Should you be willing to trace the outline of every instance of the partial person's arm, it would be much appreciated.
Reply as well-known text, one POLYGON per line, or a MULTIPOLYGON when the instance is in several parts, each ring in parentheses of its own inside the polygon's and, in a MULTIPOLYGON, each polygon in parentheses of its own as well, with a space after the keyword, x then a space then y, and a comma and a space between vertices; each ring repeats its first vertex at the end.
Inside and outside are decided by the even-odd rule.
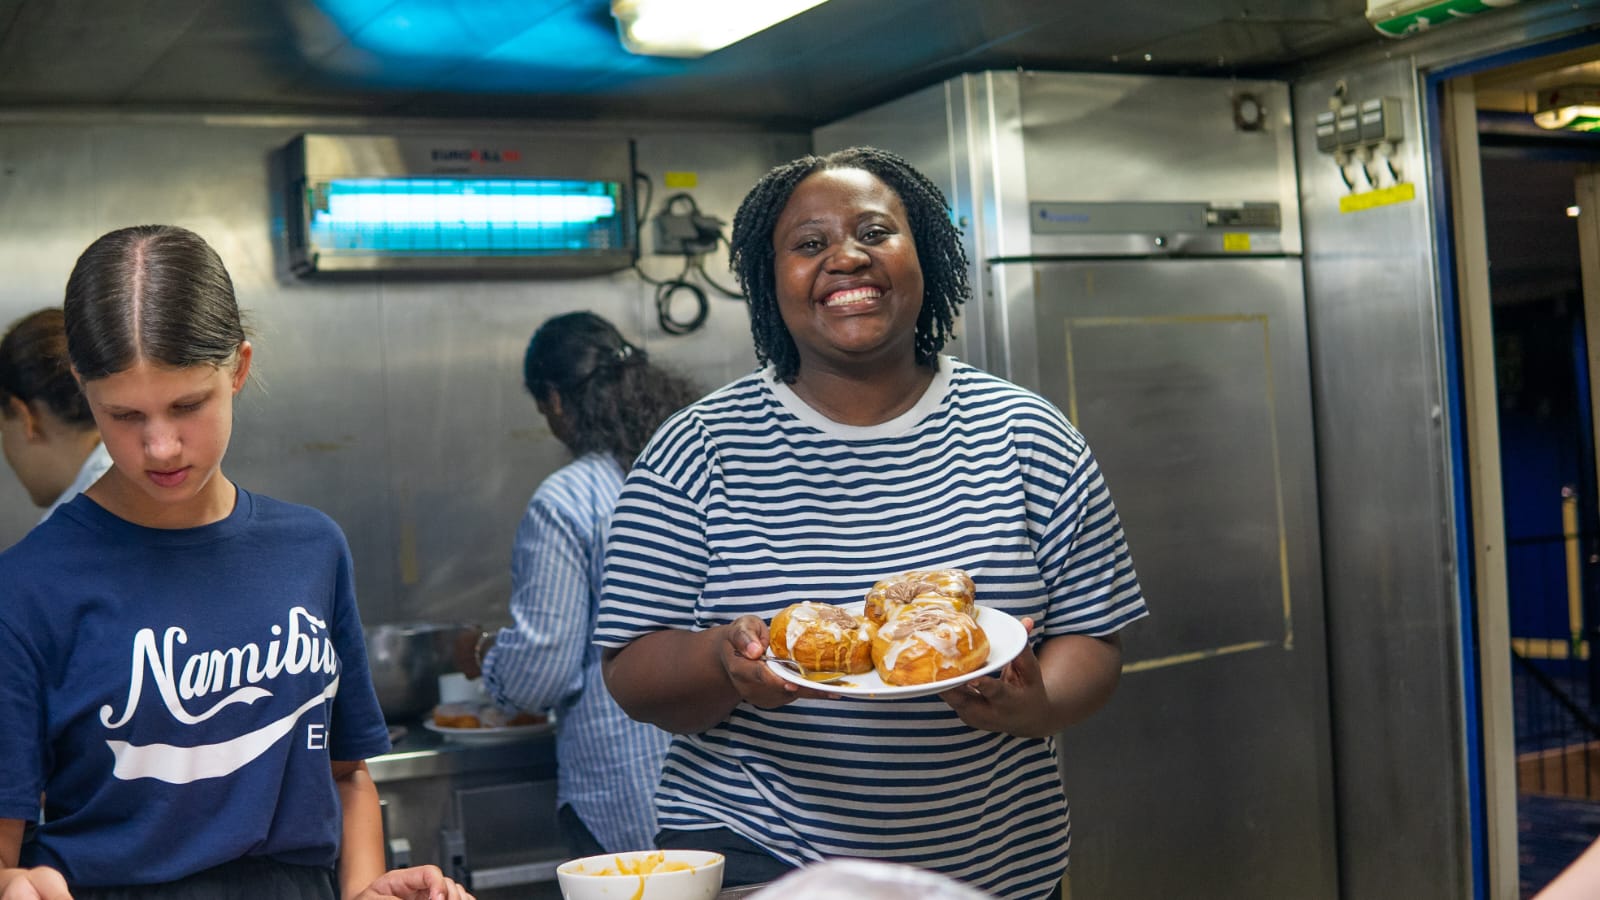
POLYGON ((386 873, 371 884, 359 900, 474 900, 473 896, 457 883, 444 876, 438 867, 430 865, 393 870, 386 873))
POLYGON ((1596 841, 1575 861, 1566 868, 1548 885, 1534 896, 1533 900, 1588 900, 1600 895, 1600 841, 1596 841))
MULTIPOLYGON (((510 609, 515 625, 499 631, 483 660, 482 674, 486 688, 496 702, 532 712, 551 709, 583 689, 583 657, 592 637, 590 567, 592 557, 602 549, 588 546, 593 533, 581 523, 573 522, 536 493, 518 527, 512 554, 512 589, 510 609)), ((475 673, 463 666, 470 678, 475 673)))
POLYGON ((342 811, 342 839, 337 869, 342 897, 348 900, 357 896, 384 872, 384 852, 380 804, 377 788, 364 761, 332 761, 331 767, 342 811))
POLYGON ((628 716, 674 733, 699 733, 724 721, 738 704, 744 700, 763 708, 776 708, 803 697, 826 697, 828 692, 801 688, 773 674, 761 660, 768 642, 766 623, 756 616, 744 616, 727 625, 701 631, 671 629, 646 634, 622 648, 604 650, 603 673, 609 690, 628 716))
POLYGON ((20 858, 20 851, 25 822, 19 819, 0 819, 0 900, 70 900, 71 896, 65 881, 59 872, 49 867, 38 867, 30 869, 17 868, 20 858))

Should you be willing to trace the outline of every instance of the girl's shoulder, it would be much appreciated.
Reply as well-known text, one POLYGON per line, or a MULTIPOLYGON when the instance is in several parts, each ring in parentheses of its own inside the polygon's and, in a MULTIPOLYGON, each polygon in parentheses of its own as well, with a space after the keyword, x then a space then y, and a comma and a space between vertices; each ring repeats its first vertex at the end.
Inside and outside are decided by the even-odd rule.
POLYGON ((262 521, 294 527, 321 528, 339 530, 339 526, 328 514, 313 506, 279 499, 262 494, 251 492, 239 487, 240 503, 249 502, 253 508, 253 516, 262 521))

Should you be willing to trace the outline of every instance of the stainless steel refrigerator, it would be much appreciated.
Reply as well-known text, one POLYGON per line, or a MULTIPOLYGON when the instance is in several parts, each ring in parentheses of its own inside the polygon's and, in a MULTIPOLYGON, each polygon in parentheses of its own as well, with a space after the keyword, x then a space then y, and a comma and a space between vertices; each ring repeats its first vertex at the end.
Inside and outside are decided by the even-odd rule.
POLYGON ((1079 898, 1335 898, 1337 885, 1328 689, 1299 220, 1287 87, 1275 82, 1007 71, 965 75, 815 131, 817 152, 865 143, 898 152, 940 183, 966 236, 975 292, 952 353, 1044 394, 1084 432, 1110 483, 1152 614, 1125 633, 1125 671, 1109 707, 1059 737, 1059 746, 1074 828, 1070 889, 1079 898))

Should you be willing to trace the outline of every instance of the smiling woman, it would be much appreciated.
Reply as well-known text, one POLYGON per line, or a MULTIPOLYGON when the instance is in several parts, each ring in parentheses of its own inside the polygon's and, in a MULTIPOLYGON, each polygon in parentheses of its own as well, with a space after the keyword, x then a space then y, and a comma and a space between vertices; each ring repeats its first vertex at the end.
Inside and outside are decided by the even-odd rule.
POLYGON ((892 153, 858 148, 778 166, 752 189, 734 218, 733 266, 749 300, 756 353, 769 366, 715 392, 665 423, 628 474, 610 527, 595 642, 605 648, 605 682, 625 712, 674 732, 656 797, 661 847, 715 850, 726 857, 726 885, 763 882, 820 858, 865 856, 934 868, 1009 900, 1041 900, 1053 893, 1065 867, 1070 833, 1053 738, 1109 700, 1120 672, 1119 630, 1146 611, 1111 498, 1083 436, 1044 398, 941 354, 967 293, 966 262, 942 195, 925 177, 892 153), (893 573, 954 568, 970 572, 980 610, 1017 619, 1015 650, 997 670, 932 694, 882 700, 780 677, 764 661, 773 617, 794 604, 857 602, 877 581, 893 573))
POLYGON ((336 524, 315 510, 252 494, 225 478, 220 468, 232 431, 232 399, 248 377, 252 356, 227 271, 206 241, 181 227, 149 226, 112 231, 83 251, 69 279, 64 306, 67 350, 114 465, 106 475, 0 556, 0 583, 8 586, 0 615, 0 748, 9 776, 0 783, 0 896, 103 898, 466 897, 465 892, 432 867, 384 874, 377 792, 362 760, 388 750, 387 730, 370 682, 346 542, 336 524), (46 809, 32 841, 21 844, 24 821, 36 817, 42 793, 46 809))

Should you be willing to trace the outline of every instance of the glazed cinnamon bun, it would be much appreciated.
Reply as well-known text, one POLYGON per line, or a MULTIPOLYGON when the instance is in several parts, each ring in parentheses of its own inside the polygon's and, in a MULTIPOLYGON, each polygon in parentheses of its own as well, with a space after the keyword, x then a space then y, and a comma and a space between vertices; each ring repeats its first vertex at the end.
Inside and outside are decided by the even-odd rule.
POLYGON ((871 647, 876 626, 839 607, 821 603, 806 601, 786 607, 774 617, 769 627, 769 644, 774 655, 795 661, 807 670, 860 674, 873 670, 871 647))
POLYGON ((913 602, 939 602, 970 616, 975 614, 975 585, 968 573, 961 569, 948 569, 912 571, 878 581, 866 595, 864 611, 865 617, 881 627, 898 609, 913 602))
POLYGON ((914 602, 903 606, 879 629, 872 641, 872 661, 882 681, 890 685, 924 684, 970 673, 982 667, 987 661, 990 647, 986 634, 973 617, 955 609, 946 602, 914 602))

